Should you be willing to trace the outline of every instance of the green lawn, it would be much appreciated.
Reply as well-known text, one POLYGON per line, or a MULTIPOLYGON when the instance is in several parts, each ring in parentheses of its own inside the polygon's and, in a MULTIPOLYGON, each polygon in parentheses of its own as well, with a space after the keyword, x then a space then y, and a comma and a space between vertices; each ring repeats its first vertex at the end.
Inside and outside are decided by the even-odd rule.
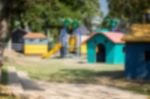
POLYGON ((81 62, 78 60, 72 60, 68 59, 64 60, 58 59, 52 59, 44 60, 36 59, 38 60, 30 59, 22 59, 21 58, 20 63, 14 63, 17 69, 22 70, 28 72, 31 77, 34 78, 42 80, 52 81, 63 82, 75 82, 75 81, 79 83, 83 83, 87 82, 91 83, 91 80, 93 83, 97 83, 97 81, 94 81, 100 76, 108 76, 113 74, 114 75, 118 76, 122 76, 123 66, 119 65, 115 65, 97 64, 89 64, 81 62))
MULTIPOLYGON (((150 84, 146 82, 138 81, 129 81, 124 78, 124 74, 123 69, 124 71, 124 66, 120 65, 116 65, 96 64, 88 64, 83 61, 82 62, 79 58, 78 60, 72 59, 52 59, 44 60, 36 58, 18 58, 18 59, 13 61, 11 64, 13 64, 18 70, 22 70, 23 71, 28 72, 29 76, 34 79, 43 80, 51 82, 70 83, 82 83, 87 84, 85 83, 96 84, 100 84, 117 87, 123 89, 132 91, 140 93, 149 95, 150 93, 150 84)), ((8 65, 9 65, 8 61, 7 64, 8 65)))

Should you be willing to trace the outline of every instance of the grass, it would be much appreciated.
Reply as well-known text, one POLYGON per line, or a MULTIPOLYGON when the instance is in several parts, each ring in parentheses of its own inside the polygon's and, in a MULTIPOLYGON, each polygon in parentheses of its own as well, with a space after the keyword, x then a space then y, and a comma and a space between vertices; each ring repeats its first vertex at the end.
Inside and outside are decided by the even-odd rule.
MULTIPOLYGON (((0 93, 0 99, 18 99, 18 98, 12 95, 4 94, 0 93)), ((3 90, 4 90, 4 89, 3 88, 3 90)))
POLYGON ((1 83, 3 84, 7 84, 8 82, 8 71, 7 66, 4 66, 1 71, 1 76, 2 74, 1 79, 1 83))
POLYGON ((88 79, 92 78, 91 79, 91 81, 93 80, 101 74, 99 73, 102 73, 101 75, 103 75, 103 73, 102 72, 109 72, 118 71, 118 72, 122 70, 124 68, 121 66, 113 66, 104 65, 104 64, 100 66, 94 65, 96 66, 89 65, 91 66, 86 66, 85 64, 81 65, 77 64, 65 64, 64 62, 53 60, 47 60, 50 62, 46 63, 42 63, 38 62, 35 66, 35 64, 33 64, 29 66, 23 66, 15 65, 17 69, 22 70, 28 72, 31 77, 34 78, 41 80, 51 81, 55 82, 72 82, 77 81, 77 83, 80 78, 79 83, 82 83, 82 81, 85 83, 85 81, 91 83, 88 79), (82 78, 83 80, 81 80, 82 78))
POLYGON ((11 93, 10 88, 6 85, 0 84, 0 99, 18 99, 16 96, 11 93))
POLYGON ((15 97, 9 96, 0 96, 0 99, 17 99, 15 97))
POLYGON ((6 91, 9 89, 5 88, 5 86, 8 82, 8 67, 7 66, 3 66, 1 70, 1 84, 3 85, 0 85, 0 99, 17 99, 15 97, 6 93, 3 93, 4 89, 6 91), (2 90, 2 94, 1 92, 2 90))
POLYGON ((129 81, 124 78, 124 74, 123 69, 124 71, 124 66, 120 65, 116 65, 98 64, 87 64, 83 61, 70 59, 62 60, 64 59, 53 59, 43 60, 35 58, 20 58, 16 60, 18 61, 14 61, 13 64, 18 70, 22 70, 23 71, 28 72, 29 76, 34 79, 43 80, 51 82, 68 83, 74 83, 95 84, 99 84, 116 87, 119 88, 126 90, 129 90, 138 93, 149 95, 150 93, 150 84, 149 82, 137 81, 129 81))

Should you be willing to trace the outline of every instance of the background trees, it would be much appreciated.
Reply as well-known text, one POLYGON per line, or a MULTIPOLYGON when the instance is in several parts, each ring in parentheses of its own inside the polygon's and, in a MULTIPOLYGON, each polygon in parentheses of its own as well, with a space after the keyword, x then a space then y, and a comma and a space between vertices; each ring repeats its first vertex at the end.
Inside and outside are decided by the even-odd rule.
POLYGON ((143 13, 146 9, 150 8, 150 4, 149 0, 108 0, 110 11, 109 16, 117 17, 120 18, 125 19, 129 19, 133 22, 140 22, 141 20, 141 15, 143 15, 143 13))
POLYGON ((43 24, 44 24, 46 20, 48 24, 53 25, 61 25, 61 20, 64 18, 68 18, 66 17, 77 19, 88 24, 90 24, 90 21, 93 16, 98 15, 100 14, 99 7, 99 1, 97 0, 20 0, 20 4, 18 1, 16 3, 18 4, 15 4, 20 6, 18 11, 20 15, 18 15, 14 18, 17 18, 21 16, 21 19, 27 22, 32 23, 32 27, 37 31, 41 30, 43 24))

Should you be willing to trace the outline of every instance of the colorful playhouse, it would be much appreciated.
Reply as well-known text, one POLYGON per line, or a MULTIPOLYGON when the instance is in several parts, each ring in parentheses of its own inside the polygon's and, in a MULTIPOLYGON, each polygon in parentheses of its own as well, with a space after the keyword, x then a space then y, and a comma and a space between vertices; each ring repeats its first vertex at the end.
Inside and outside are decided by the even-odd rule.
POLYGON ((127 35, 126 34, 124 38, 123 38, 126 42, 126 46, 125 50, 126 54, 125 71, 125 74, 128 79, 133 79, 146 80, 150 80, 150 24, 140 25, 137 24, 132 26, 132 33, 127 35))
POLYGON ((48 52, 48 41, 47 37, 43 34, 39 33, 29 33, 25 35, 24 38, 24 54, 27 55, 41 55, 48 52))
POLYGON ((125 53, 124 50, 124 42, 121 40, 124 35, 123 33, 107 32, 103 33, 95 33, 90 36, 87 40, 86 43, 87 41, 87 51, 88 49, 87 55, 87 59, 89 63, 91 63, 102 62, 110 64, 123 64, 124 62, 125 53))

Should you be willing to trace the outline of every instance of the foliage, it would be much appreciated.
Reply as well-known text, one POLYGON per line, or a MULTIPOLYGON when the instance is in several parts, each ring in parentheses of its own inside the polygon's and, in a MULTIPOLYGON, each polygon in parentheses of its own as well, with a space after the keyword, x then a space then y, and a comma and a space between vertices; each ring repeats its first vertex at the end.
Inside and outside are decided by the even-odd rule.
POLYGON ((10 0, 12 1, 8 0, 0 0, 1 8, 1 17, 7 18, 18 17, 20 17, 18 16, 22 14, 20 13, 23 13, 26 9, 26 0, 10 0))
POLYGON ((97 15, 95 14, 99 14, 99 1, 97 0, 59 0, 10 0, 0 0, 0 3, 2 7, 1 12, 1 16, 2 18, 6 18, 12 21, 13 20, 12 24, 13 22, 14 24, 14 20, 17 20, 25 22, 26 21, 35 25, 36 25, 36 29, 40 29, 43 27, 40 25, 39 27, 39 24, 46 24, 46 21, 48 24, 57 25, 61 25, 61 20, 68 17, 82 20, 82 21, 86 18, 92 18, 90 17, 97 15))
POLYGON ((149 0, 108 0, 110 11, 109 16, 116 17, 124 19, 130 19, 132 21, 139 22, 143 19, 141 19, 143 14, 146 9, 150 8, 150 4, 149 0))
POLYGON ((71 18, 81 20, 83 22, 87 17, 88 19, 100 13, 98 13, 99 7, 99 1, 97 0, 63 0, 23 0, 26 1, 25 5, 22 7, 26 7, 22 15, 22 19, 25 21, 29 21, 27 22, 32 23, 32 26, 36 26, 34 28, 38 29, 42 29, 42 26, 43 28, 45 24, 49 26, 54 25, 52 26, 57 26, 62 25, 62 21, 61 20, 65 18, 71 18))

